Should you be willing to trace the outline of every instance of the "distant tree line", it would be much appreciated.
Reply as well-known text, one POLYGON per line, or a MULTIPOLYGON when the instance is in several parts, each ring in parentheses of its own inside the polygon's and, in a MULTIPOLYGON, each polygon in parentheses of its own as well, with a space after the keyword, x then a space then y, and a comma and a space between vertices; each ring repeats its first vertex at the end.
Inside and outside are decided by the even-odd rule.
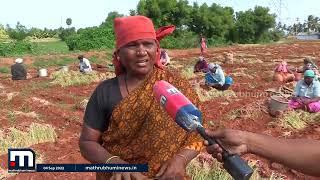
MULTIPOLYGON (((9 25, 8 24, 5 28, 3 25, 0 25, 0 40, 4 40, 9 38, 15 40, 19 40, 17 41, 25 40, 28 36, 32 39, 54 38, 59 38, 65 41, 65 37, 70 35, 74 33, 76 33, 76 31, 74 27, 64 28, 61 27, 57 29, 50 29, 46 28, 42 29, 38 28, 32 28, 28 29, 23 25, 19 22, 18 21, 16 25, 14 28, 9 25)), ((69 17, 68 19, 72 20, 69 17)))
POLYGON ((45 29, 33 28, 28 29, 18 21, 14 28, 9 25, 6 26, 0 25, 0 56, 7 56, 27 53, 31 54, 36 52, 37 44, 29 41, 33 39, 54 38, 58 38, 64 41, 69 37, 74 34, 76 34, 76 29, 73 27, 70 28, 72 22, 71 18, 67 18, 66 22, 69 28, 64 28, 61 27, 57 29, 53 29, 43 28, 45 29))
MULTIPOLYGON (((184 48, 197 47, 199 43, 199 35, 202 34, 207 38, 209 46, 236 43, 255 43, 275 41, 280 39, 283 33, 276 29, 275 15, 270 13, 268 8, 258 6, 253 9, 245 11, 236 12, 230 7, 223 7, 214 3, 209 6, 205 3, 201 5, 194 3, 190 6, 187 0, 140 0, 136 8, 129 11, 129 15, 143 15, 152 19, 156 28, 166 25, 172 24, 176 26, 176 30, 173 35, 166 38, 161 42, 162 47, 167 48, 184 48)), ((109 13, 107 19, 98 27, 86 28, 88 31, 80 30, 66 41, 70 49, 79 49, 84 50, 85 47, 92 48, 95 44, 99 44, 99 47, 113 47, 113 44, 104 44, 100 42, 102 38, 96 37, 87 38, 88 34, 97 32, 100 35, 103 31, 104 37, 114 38, 113 31, 113 18, 124 16, 115 11, 109 13), (110 30, 101 31, 101 28, 110 30), (86 36, 82 35, 86 32, 86 36)))
POLYGON ((269 34, 275 26, 275 15, 269 13, 269 9, 264 7, 258 6, 253 9, 250 9, 246 11, 234 12, 233 8, 229 7, 223 7, 214 3, 210 6, 205 3, 201 5, 195 2, 193 5, 189 5, 187 0, 140 0, 140 1, 137 7, 137 14, 145 15, 153 19, 156 26, 160 26, 170 24, 176 25, 178 29, 176 36, 179 36, 179 32, 184 31, 190 31, 197 35, 202 34, 209 39, 209 43, 226 43, 230 42, 233 43, 255 43, 276 40, 278 39, 272 39, 269 34))
POLYGON ((297 17, 296 22, 292 25, 288 25, 279 23, 277 24, 277 28, 287 32, 290 35, 295 35, 301 33, 313 33, 320 32, 320 18, 313 15, 309 15, 305 21, 301 23, 297 17))
MULTIPOLYGON (((143 15, 152 19, 156 28, 166 25, 173 24, 177 28, 173 35, 164 39, 160 44, 165 48, 184 48, 197 47, 199 44, 199 35, 202 34, 207 38, 209 46, 214 46, 223 44, 242 43, 259 43, 277 41, 286 34, 293 35, 302 32, 307 32, 311 33, 320 31, 320 22, 318 17, 310 15, 307 21, 303 23, 298 22, 289 26, 285 24, 275 23, 276 15, 271 13, 267 7, 256 6, 254 9, 250 9, 246 11, 234 12, 233 8, 229 7, 223 7, 214 3, 210 5, 205 3, 200 5, 196 2, 189 6, 188 0, 140 0, 136 8, 129 11, 129 15, 143 15)), ((114 18, 124 16, 115 11, 109 13, 105 21, 98 26, 78 29, 71 27, 72 23, 71 17, 66 19, 67 28, 49 29, 46 28, 42 29, 34 28, 28 29, 18 22, 15 28, 9 26, 5 27, 0 25, 0 40, 9 38, 19 41, 26 39, 26 37, 33 38, 59 38, 67 43, 70 50, 84 50, 97 49, 114 48, 114 43, 113 22, 114 18)))
MULTIPOLYGON (((129 15, 143 15, 152 19, 156 28, 166 25, 173 24, 177 28, 173 35, 166 38, 161 42, 162 47, 167 48, 184 48, 197 47, 199 43, 199 35, 202 34, 208 39, 209 46, 232 43, 254 43, 276 41, 283 35, 275 28, 275 14, 270 14, 268 8, 257 6, 252 10, 236 12, 230 7, 223 7, 214 3, 210 7, 205 3, 200 6, 197 2, 190 6, 187 0, 140 0, 136 8, 129 11, 129 15)), ((114 39, 113 30, 113 18, 118 17, 125 16, 115 11, 109 13, 105 21, 100 26, 96 27, 81 29, 75 34, 69 37, 66 41, 70 49, 76 49, 85 50, 93 48, 106 47, 112 48, 114 39), (105 40, 113 38, 111 42, 105 40), (93 35, 94 34, 99 34, 99 36, 93 35)))

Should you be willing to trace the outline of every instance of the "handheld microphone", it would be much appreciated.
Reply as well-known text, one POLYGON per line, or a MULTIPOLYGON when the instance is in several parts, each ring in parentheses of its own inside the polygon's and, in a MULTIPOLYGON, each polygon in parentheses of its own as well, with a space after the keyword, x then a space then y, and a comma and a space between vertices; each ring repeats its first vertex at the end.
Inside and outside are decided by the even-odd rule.
POLYGON ((205 132, 205 130, 202 124, 202 116, 200 110, 192 104, 192 102, 186 97, 177 89, 169 83, 165 81, 161 80, 156 82, 153 89, 156 99, 168 113, 175 121, 178 125, 188 132, 197 131, 204 139, 208 141, 209 145, 218 144, 223 150, 222 157, 223 155, 223 166, 232 177, 236 180, 249 180, 253 172, 252 168, 237 154, 230 154, 227 150, 223 148, 220 143, 213 138, 209 137, 205 132))

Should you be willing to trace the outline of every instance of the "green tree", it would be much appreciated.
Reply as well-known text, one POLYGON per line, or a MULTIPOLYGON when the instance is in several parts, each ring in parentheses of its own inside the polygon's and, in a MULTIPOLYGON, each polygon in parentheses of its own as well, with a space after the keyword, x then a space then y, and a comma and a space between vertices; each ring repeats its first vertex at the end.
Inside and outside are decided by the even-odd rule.
MULTIPOLYGON (((229 38, 230 31, 234 25, 233 9, 229 7, 222 7, 213 3, 210 7, 205 3, 200 6, 195 2, 191 7, 187 0, 140 0, 137 7, 137 11, 139 15, 143 15, 148 17, 152 19, 156 27, 172 24, 176 26, 176 30, 173 36, 178 39, 178 37, 184 35, 188 34, 188 36, 198 34, 196 35, 202 34, 214 41, 226 41, 226 38, 229 38), (189 31, 194 33, 186 33, 189 31)), ((171 45, 176 43, 170 42, 171 45)), ((191 44, 199 44, 195 42, 191 44)))
POLYGON ((252 11, 253 10, 251 10, 243 12, 244 11, 241 11, 236 13, 236 30, 237 34, 235 39, 233 40, 237 42, 238 41, 241 43, 253 43, 254 41, 255 30, 254 15, 252 11))
POLYGON ((84 50, 86 51, 92 49, 110 49, 114 48, 114 36, 113 29, 110 27, 102 26, 100 27, 91 27, 82 29, 77 32, 77 33, 67 37, 66 42, 69 48, 69 50, 84 50))
POLYGON ((308 24, 308 23, 306 20, 302 25, 302 29, 303 27, 302 32, 309 32, 310 30, 308 24))
POLYGON ((136 10, 132 9, 130 9, 129 12, 130 16, 134 16, 138 14, 137 13, 136 10))
POLYGON ((306 22, 307 24, 308 32, 312 31, 314 32, 318 32, 319 26, 319 18, 315 16, 311 15, 310 14, 307 18, 307 22, 306 22))
POLYGON ((64 41, 69 37, 77 33, 76 32, 76 31, 74 27, 70 28, 63 29, 59 35, 59 38, 63 41, 64 41))
POLYGON ((182 26, 187 24, 189 20, 189 16, 191 11, 191 7, 188 5, 188 1, 186 0, 140 0, 137 7, 137 12, 139 15, 143 15, 148 17, 152 19, 156 27, 172 24, 176 26, 178 28, 176 29, 181 29, 182 26))
POLYGON ((298 24, 294 24, 295 30, 297 34, 305 31, 303 30, 305 29, 304 26, 304 24, 301 24, 299 21, 298 24))
POLYGON ((244 12, 242 11, 236 13, 236 24, 235 26, 237 34, 238 39, 234 41, 238 41, 241 43, 256 43, 262 40, 263 37, 267 34, 269 29, 275 27, 275 17, 277 17, 273 14, 269 14, 269 8, 258 6, 256 6, 254 10, 251 9, 244 12))
POLYGON ((193 5, 191 20, 188 26, 189 26, 190 30, 198 34, 202 34, 208 38, 219 39, 225 39, 227 35, 228 36, 231 29, 233 28, 234 24, 233 14, 234 12, 232 8, 228 7, 222 7, 214 3, 209 7, 206 3, 203 4, 199 7, 197 3, 194 3, 193 5))
POLYGON ((9 36, 6 31, 3 25, 1 23, 0 25, 0 41, 5 39, 9 38, 9 36))
POLYGON ((40 39, 43 38, 45 38, 45 36, 42 30, 37 28, 31 28, 29 32, 29 36, 40 39))
POLYGON ((113 20, 117 17, 122 17, 125 15, 121 14, 120 14, 116 11, 111 11, 113 12, 109 12, 107 18, 105 20, 100 26, 105 26, 112 27, 113 25, 113 20))
POLYGON ((140 0, 137 6, 137 14, 142 15, 148 16, 147 15, 147 7, 148 9, 146 0, 140 0))
MULTIPOLYGON (((139 14, 144 15, 152 19, 154 24, 157 26, 160 26, 161 22, 160 16, 161 18, 161 12, 158 2, 158 0, 146 0, 147 3, 145 4, 147 7, 147 12, 144 14, 143 14, 139 12, 139 14)), ((168 3, 169 4, 170 0, 168 3)), ((139 4, 138 5, 139 7, 139 4)))
MULTIPOLYGON (((202 34, 207 37, 209 43, 214 44, 217 42, 225 43, 231 41, 245 43, 254 43, 270 39, 278 39, 279 29, 275 29, 275 15, 269 13, 269 9, 264 7, 258 6, 247 11, 241 11, 234 14, 234 10, 230 7, 223 7, 217 4, 213 3, 209 5, 205 3, 200 5, 195 1, 193 5, 189 5, 187 0, 140 0, 135 11, 131 10, 129 15, 133 15, 137 14, 146 16, 152 19, 155 26, 157 27, 171 24, 175 25, 177 29, 173 35, 174 38, 172 38, 166 42, 166 45, 173 46, 177 44, 175 41, 187 34, 189 38, 202 34)), ((287 27, 281 27, 282 29, 287 27)))
POLYGON ((113 12, 108 13, 108 15, 106 19, 106 21, 111 22, 113 22, 114 19, 118 17, 123 17, 124 15, 123 14, 119 14, 117 11, 113 11, 113 12))
POLYGON ((261 36, 265 33, 271 28, 275 27, 275 21, 276 15, 272 14, 269 14, 269 8, 258 6, 256 6, 254 10, 255 22, 255 38, 256 42, 259 41, 261 36))
POLYGON ((319 17, 315 17, 314 20, 315 28, 315 32, 319 32, 320 24, 319 25, 320 20, 319 17))
POLYGON ((19 22, 17 22, 15 29, 11 28, 8 24, 7 27, 6 31, 7 31, 10 38, 20 41, 25 39, 28 35, 28 33, 29 33, 27 28, 19 22))

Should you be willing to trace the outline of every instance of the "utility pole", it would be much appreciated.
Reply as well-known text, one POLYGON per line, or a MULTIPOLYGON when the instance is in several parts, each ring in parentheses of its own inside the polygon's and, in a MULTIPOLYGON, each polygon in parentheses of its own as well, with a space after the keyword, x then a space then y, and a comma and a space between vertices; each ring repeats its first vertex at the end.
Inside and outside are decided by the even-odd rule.
POLYGON ((270 4, 271 8, 272 6, 276 12, 277 16, 277 18, 280 25, 282 21, 281 18, 282 14, 281 16, 282 11, 281 13, 282 9, 282 0, 272 0, 269 2, 273 4, 270 4))
POLYGON ((299 18, 297 16, 296 20, 297 24, 296 22, 295 33, 297 36, 298 26, 299 22, 299 18))
POLYGON ((279 0, 279 13, 278 11, 279 15, 279 22, 281 25, 282 21, 282 13, 281 15, 282 11, 282 0, 279 0))

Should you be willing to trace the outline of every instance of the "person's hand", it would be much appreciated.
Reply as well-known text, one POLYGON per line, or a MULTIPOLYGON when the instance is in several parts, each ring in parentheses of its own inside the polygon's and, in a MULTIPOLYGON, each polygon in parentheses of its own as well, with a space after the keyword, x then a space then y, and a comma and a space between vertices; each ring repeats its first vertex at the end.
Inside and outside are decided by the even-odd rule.
POLYGON ((303 98, 302 100, 301 98, 301 102, 305 105, 307 105, 311 103, 311 99, 307 98, 303 98))
POLYGON ((145 176, 138 172, 120 172, 118 173, 113 173, 112 178, 111 176, 110 180, 149 180, 149 178, 145 176))
POLYGON ((174 156, 173 158, 165 162, 161 167, 159 171, 156 175, 156 177, 160 180, 171 180, 169 179, 176 180, 183 180, 186 175, 186 167, 187 163, 185 159, 182 157, 178 156, 174 156))
MULTIPOLYGON (((222 129, 214 131, 206 130, 207 135, 214 138, 219 141, 222 146, 232 154, 240 154, 238 155, 244 154, 249 152, 249 150, 247 144, 247 132, 237 130, 227 129, 222 129)), ((223 151, 221 147, 217 144, 212 145, 208 145, 208 141, 203 142, 207 147, 206 149, 208 153, 213 154, 211 155, 219 161, 222 162, 222 153, 223 151)))
POLYGON ((27 73, 26 78, 27 79, 31 79, 32 77, 33 76, 29 73, 27 73))
POLYGON ((299 101, 300 99, 300 98, 296 96, 292 96, 291 99, 294 101, 299 101))
MULTIPOLYGON (((145 176, 141 173, 137 172, 116 172, 118 173, 113 173, 112 178, 111 176, 110 180, 141 180, 139 179, 144 180, 148 180, 149 178, 145 176)), ((129 164, 129 163, 119 158, 115 158, 109 163, 116 164, 129 164)))

